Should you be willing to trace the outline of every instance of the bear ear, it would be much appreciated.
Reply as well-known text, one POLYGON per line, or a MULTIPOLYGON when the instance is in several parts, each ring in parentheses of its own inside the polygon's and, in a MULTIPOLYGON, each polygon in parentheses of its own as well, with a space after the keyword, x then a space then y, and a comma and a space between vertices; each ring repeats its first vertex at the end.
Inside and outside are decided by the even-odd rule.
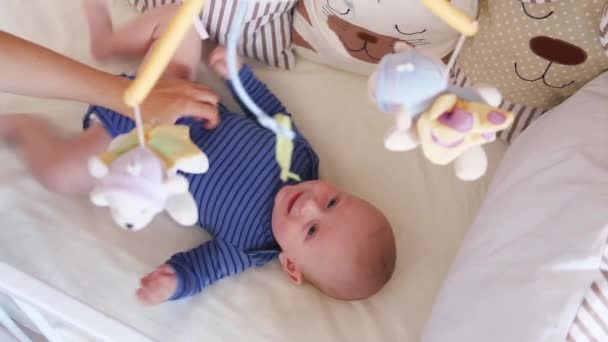
POLYGON ((105 207, 109 206, 109 203, 107 199, 107 195, 106 191, 104 191, 98 188, 95 188, 90 194, 90 198, 93 204, 100 207, 105 207))
POLYGON ((99 178, 98 179, 102 178, 106 176, 108 172, 108 167, 100 158, 96 157, 93 157, 89 159, 88 164, 89 173, 95 178, 99 178))
POLYGON ((502 101, 502 97, 499 91, 494 87, 488 85, 482 84, 477 84, 476 90, 480 97, 490 106, 495 107, 499 107, 502 101))
POLYGON ((603 48, 607 56, 608 56, 608 4, 607 4, 605 9, 604 9, 602 17, 600 23, 600 41, 603 48))
POLYGON ((198 208, 194 199, 190 193, 186 192, 187 193, 178 194, 170 196, 167 202, 166 209, 167 213, 179 224, 185 226, 190 226, 195 224, 198 220, 198 208))

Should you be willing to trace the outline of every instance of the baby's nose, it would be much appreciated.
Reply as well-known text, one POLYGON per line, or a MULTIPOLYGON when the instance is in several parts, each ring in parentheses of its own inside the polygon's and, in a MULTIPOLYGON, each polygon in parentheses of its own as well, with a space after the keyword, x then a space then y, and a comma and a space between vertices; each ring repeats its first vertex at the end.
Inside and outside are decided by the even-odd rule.
POLYGON ((319 212, 320 208, 320 207, 317 200, 313 197, 308 197, 304 202, 302 207, 300 211, 301 215, 309 215, 314 214, 319 212))

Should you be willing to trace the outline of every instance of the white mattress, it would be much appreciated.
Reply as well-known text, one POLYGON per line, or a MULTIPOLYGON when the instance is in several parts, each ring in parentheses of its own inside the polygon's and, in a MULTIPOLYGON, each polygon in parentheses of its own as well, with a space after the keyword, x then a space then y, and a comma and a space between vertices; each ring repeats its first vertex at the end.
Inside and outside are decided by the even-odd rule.
MULTIPOLYGON (((178 227, 165 218, 157 219, 151 227, 139 233, 129 233, 113 227, 107 212, 93 207, 85 197, 71 198, 48 193, 33 181, 17 158, 6 148, 0 148, 0 259, 160 341, 220 340, 277 341, 417 341, 430 310, 435 293, 486 190, 489 176, 475 183, 462 183, 454 177, 451 169, 432 166, 417 153, 390 153, 382 147, 382 136, 391 118, 380 115, 366 99, 366 79, 301 61, 296 69, 290 73, 256 66, 259 77, 271 86, 294 115, 296 122, 315 147, 321 159, 321 176, 377 204, 393 223, 398 243, 398 262, 394 278, 380 294, 368 300, 350 303, 331 300, 308 286, 298 288, 289 284, 276 262, 222 281, 194 298, 150 308, 138 306, 133 295, 139 278, 176 252, 196 246, 209 237, 201 229, 178 227)), ((49 47, 86 63, 94 64, 88 55, 86 29, 77 0, 1 0, 0 5, 0 28, 49 47)), ((0 95, 0 112, 42 112, 69 135, 80 130, 84 104, 0 95)), ((123 20, 133 14, 121 0, 115 0, 112 5, 116 20, 123 20)), ((491 172, 502 154, 504 145, 495 144, 489 148, 491 172)), ((114 73, 129 71, 126 66, 114 64, 103 68, 114 73)))

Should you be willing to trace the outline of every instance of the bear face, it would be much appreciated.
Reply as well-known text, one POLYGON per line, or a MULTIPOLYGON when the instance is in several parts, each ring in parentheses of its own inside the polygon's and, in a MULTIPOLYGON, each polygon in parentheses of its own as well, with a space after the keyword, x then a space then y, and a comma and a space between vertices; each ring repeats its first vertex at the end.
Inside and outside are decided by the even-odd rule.
MULTIPOLYGON (((403 42, 430 55, 441 58, 449 54, 457 41, 459 34, 441 20, 435 16, 418 0, 302 0, 298 4, 294 21, 293 41, 298 52, 314 60, 364 74, 371 73, 376 64, 387 54, 392 53, 396 42, 403 42)), ((477 9, 477 0, 451 0, 452 4, 469 15, 475 16, 477 9)))
MULTIPOLYGON (((341 17, 339 13, 328 15, 327 20, 328 27, 334 32, 342 44, 345 51, 352 57, 361 61, 371 63, 378 63, 384 55, 393 52, 395 43, 400 41, 399 39, 391 36, 386 36, 353 24, 341 17)), ((406 42, 413 46, 418 45, 418 46, 428 44, 423 36, 420 38, 413 38, 406 42)), ((418 34, 423 34, 425 30, 421 30, 418 34)), ((349 13, 342 13, 343 16, 349 13)))
POLYGON ((480 30, 478 34, 467 41, 461 55, 459 64, 465 74, 471 81, 491 84, 498 87, 506 101, 526 106, 545 109, 554 107, 600 73, 608 69, 607 43, 608 28, 606 8, 608 2, 603 0, 484 0, 480 2, 480 30))
POLYGON ((136 231, 140 230, 147 226, 153 219, 160 212, 156 206, 150 204, 150 201, 137 195, 122 191, 110 191, 105 194, 108 202, 111 215, 115 223, 120 227, 127 230, 136 231))

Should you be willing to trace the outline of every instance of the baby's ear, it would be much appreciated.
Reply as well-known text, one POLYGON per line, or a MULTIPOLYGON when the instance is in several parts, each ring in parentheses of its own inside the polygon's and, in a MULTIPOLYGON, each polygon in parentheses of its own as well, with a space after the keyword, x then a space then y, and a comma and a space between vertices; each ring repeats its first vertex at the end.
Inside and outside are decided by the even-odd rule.
POLYGON ((303 276, 297 265, 288 257, 282 251, 279 255, 279 258, 282 268, 294 284, 298 285, 302 284, 303 280, 303 276))

